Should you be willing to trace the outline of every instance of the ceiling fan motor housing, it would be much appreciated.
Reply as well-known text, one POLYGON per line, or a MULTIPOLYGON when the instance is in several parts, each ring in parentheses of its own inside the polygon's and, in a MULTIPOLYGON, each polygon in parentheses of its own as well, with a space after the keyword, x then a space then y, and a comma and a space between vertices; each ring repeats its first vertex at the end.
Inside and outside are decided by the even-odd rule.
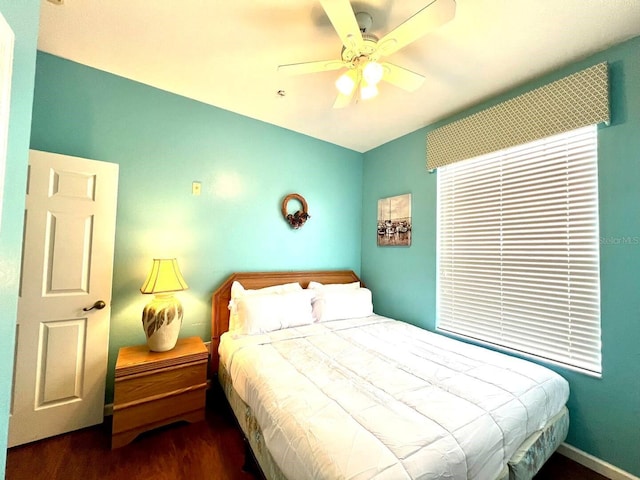
POLYGON ((371 28, 372 24, 372 17, 369 13, 365 12, 359 12, 355 14, 355 17, 361 32, 364 33, 368 32, 371 28))
POLYGON ((341 56, 344 62, 350 63, 354 62, 362 57, 368 58, 377 51, 378 36, 368 33, 363 33, 362 35, 363 41, 359 48, 355 47, 354 48, 343 46, 341 56))

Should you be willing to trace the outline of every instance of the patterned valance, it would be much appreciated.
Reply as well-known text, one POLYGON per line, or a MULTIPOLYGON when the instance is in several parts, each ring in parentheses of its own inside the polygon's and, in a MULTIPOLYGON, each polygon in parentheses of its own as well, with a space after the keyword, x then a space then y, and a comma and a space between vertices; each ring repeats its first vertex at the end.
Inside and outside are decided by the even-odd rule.
POLYGON ((589 125, 597 124, 602 122, 609 123, 610 116, 608 94, 609 93, 607 63, 601 63, 454 122, 443 126, 427 133, 427 168, 430 170, 462 160, 472 158, 589 125))

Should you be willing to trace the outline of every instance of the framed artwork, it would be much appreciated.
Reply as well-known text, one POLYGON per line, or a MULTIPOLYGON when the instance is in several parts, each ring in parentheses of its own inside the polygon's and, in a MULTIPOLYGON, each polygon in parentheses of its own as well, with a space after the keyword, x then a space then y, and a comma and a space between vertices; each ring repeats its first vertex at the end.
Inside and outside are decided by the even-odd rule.
POLYGON ((377 246, 410 246, 412 233, 411 212, 411 193, 397 196, 378 199, 377 229, 377 246))

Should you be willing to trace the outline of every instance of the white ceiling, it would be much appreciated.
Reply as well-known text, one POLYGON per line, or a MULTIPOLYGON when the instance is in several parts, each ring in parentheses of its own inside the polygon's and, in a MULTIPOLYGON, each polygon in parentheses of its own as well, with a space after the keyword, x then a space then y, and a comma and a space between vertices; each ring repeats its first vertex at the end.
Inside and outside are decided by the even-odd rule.
MULTIPOLYGON (((277 72, 277 65, 340 58, 341 42, 317 0, 174 0, 63 0, 61 7, 42 0, 39 47, 42 51, 361 152, 366 151, 567 64, 640 34, 640 0, 458 0, 455 19, 387 58, 392 62, 427 77, 419 91, 409 93, 389 84, 381 84, 379 97, 342 109, 332 109, 336 93, 334 82, 340 71, 289 77, 277 72), (284 90, 285 97, 277 95, 278 90, 284 90)), ((373 17, 372 32, 382 37, 432 0, 368 0, 351 2, 356 11, 368 11, 373 17)))

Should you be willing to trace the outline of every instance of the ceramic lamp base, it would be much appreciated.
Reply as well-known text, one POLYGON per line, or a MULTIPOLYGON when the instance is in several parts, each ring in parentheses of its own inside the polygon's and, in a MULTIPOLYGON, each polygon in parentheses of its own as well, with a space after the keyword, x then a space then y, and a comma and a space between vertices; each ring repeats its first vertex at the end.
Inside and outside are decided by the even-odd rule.
POLYGON ((143 311, 142 320, 143 328, 147 338, 147 345, 151 351, 162 352, 170 350, 175 347, 179 334, 183 317, 183 310, 182 305, 178 299, 172 295, 159 295, 157 294, 151 302, 146 305, 143 311))

